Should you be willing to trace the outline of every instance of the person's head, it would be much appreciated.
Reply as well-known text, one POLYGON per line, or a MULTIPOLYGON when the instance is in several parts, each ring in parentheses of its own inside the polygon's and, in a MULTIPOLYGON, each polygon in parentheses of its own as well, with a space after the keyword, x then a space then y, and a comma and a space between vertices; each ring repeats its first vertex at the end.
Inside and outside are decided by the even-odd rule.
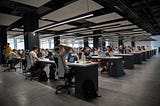
POLYGON ((11 50, 15 53, 19 52, 16 50, 18 49, 16 49, 11 50))
POLYGON ((6 47, 9 47, 10 43, 8 43, 7 42, 6 47))
POLYGON ((119 48, 121 50, 123 50, 124 46, 123 48, 123 45, 120 45, 119 48))
POLYGON ((109 46, 107 46, 106 50, 110 52, 111 50, 112 52, 112 48, 109 46))
POLYGON ((61 52, 67 52, 67 53, 71 50, 69 49, 73 49, 72 48, 66 45, 59 44, 58 47, 59 45, 60 51, 61 52))
POLYGON ((38 53, 38 47, 36 46, 34 46, 33 49, 34 52, 38 53))

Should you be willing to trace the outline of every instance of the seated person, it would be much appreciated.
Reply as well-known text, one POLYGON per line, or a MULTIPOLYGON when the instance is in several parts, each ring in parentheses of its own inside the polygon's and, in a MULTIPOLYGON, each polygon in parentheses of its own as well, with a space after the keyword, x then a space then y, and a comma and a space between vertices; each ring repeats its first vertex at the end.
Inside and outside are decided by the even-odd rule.
POLYGON ((124 45, 120 45, 119 48, 119 53, 121 54, 125 54, 126 52, 124 45))
POLYGON ((37 55, 38 51, 38 47, 34 46, 33 49, 29 54, 30 62, 31 62, 31 66, 34 66, 35 62, 40 60, 40 57, 39 59, 37 55))
MULTIPOLYGON (((102 73, 106 71, 107 72, 109 72, 109 66, 110 68, 109 63, 109 61, 106 60, 102 62, 102 68, 103 68, 101 72, 102 73)), ((112 48, 109 46, 107 46, 106 50, 106 54, 105 52, 106 56, 112 57, 110 56, 113 56, 112 48)))
POLYGON ((38 74, 36 73, 40 73, 38 71, 40 63, 39 65, 36 61, 39 61, 40 59, 40 57, 39 59, 37 55, 38 51, 38 47, 36 46, 34 46, 32 51, 30 51, 29 55, 29 59, 31 66, 30 68, 33 72, 34 70, 33 74, 33 76, 38 74))
POLYGON ((128 46, 126 49, 126 53, 131 53, 133 50, 131 46, 128 46))
POLYGON ((16 49, 13 49, 11 53, 9 53, 8 58, 8 63, 12 65, 11 66, 12 68, 18 64, 19 63, 17 59, 15 59, 15 57, 19 57, 16 49))

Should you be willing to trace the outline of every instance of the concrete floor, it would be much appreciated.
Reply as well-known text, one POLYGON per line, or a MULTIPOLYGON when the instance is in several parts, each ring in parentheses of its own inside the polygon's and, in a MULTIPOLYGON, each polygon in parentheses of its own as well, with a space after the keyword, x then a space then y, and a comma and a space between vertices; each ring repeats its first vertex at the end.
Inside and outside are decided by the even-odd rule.
POLYGON ((51 81, 41 83, 37 81, 35 81, 25 80, 23 75, 18 72, 3 72, 4 67, 0 66, 0 106, 159 106, 160 104, 160 56, 155 56, 145 62, 144 61, 142 65, 135 65, 135 69, 131 70, 125 70, 126 74, 125 76, 118 78, 109 78, 106 74, 100 75, 99 76, 99 93, 102 97, 98 98, 92 102, 87 102, 75 97, 71 95, 62 94, 56 95, 55 92, 55 85, 59 82, 51 81))

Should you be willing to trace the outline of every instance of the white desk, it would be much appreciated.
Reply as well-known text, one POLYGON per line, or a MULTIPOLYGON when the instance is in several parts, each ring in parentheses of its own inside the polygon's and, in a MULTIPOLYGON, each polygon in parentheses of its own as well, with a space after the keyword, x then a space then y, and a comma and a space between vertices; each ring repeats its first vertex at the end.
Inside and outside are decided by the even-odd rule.
POLYGON ((98 63, 90 63, 84 64, 80 62, 81 63, 68 63, 67 61, 67 65, 71 67, 72 67, 75 72, 75 96, 83 99, 84 98, 83 91, 83 84, 85 80, 89 80, 93 81, 93 83, 95 87, 96 91, 98 91, 98 63))
POLYGON ((45 59, 41 59, 38 61, 36 62, 41 62, 49 64, 55 64, 55 61, 54 60, 50 60, 47 58, 43 58, 45 59))
POLYGON ((97 62, 85 63, 81 62, 77 63, 71 63, 67 62, 66 64, 70 66, 75 66, 86 67, 98 64, 97 62))
POLYGON ((122 56, 124 61, 124 68, 129 69, 134 69, 134 54, 112 54, 115 56, 122 56))
POLYGON ((142 59, 143 61, 142 57, 143 59, 143 52, 139 51, 137 52, 131 52, 131 54, 134 54, 134 64, 142 64, 142 59))
POLYGON ((123 70, 122 63, 122 57, 118 57, 120 56, 116 57, 112 56, 113 57, 105 57, 97 56, 93 56, 89 59, 101 59, 105 61, 106 60, 110 61, 109 62, 109 76, 112 77, 119 77, 125 75, 124 68, 123 70))
POLYGON ((112 54, 115 56, 133 56, 133 54, 112 54))
POLYGON ((95 56, 90 57, 93 59, 116 59, 123 58, 119 56, 120 57, 115 56, 117 57, 114 56, 110 57, 105 57, 95 56))
POLYGON ((26 59, 27 58, 22 57, 24 58, 20 57, 14 57, 13 59, 19 60, 20 64, 20 67, 15 67, 18 68, 22 69, 22 61, 26 59))

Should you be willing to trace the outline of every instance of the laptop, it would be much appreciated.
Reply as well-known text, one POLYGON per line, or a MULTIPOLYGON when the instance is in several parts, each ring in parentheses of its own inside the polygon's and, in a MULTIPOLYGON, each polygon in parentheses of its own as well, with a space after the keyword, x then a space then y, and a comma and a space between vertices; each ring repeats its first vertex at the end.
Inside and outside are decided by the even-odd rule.
POLYGON ((68 62, 74 63, 76 61, 76 57, 75 56, 71 56, 68 58, 68 62))

